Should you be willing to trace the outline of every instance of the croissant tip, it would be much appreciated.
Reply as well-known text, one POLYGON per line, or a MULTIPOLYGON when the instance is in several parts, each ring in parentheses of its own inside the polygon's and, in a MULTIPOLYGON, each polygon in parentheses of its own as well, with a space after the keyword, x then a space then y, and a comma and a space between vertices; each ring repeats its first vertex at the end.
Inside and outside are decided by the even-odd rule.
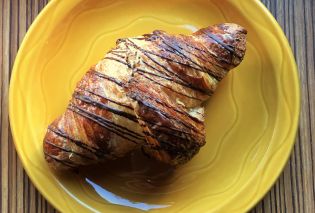
POLYGON ((216 26, 220 29, 221 29, 229 33, 240 33, 247 34, 247 30, 242 26, 238 24, 234 23, 224 23, 222 24, 218 24, 214 26, 216 26))

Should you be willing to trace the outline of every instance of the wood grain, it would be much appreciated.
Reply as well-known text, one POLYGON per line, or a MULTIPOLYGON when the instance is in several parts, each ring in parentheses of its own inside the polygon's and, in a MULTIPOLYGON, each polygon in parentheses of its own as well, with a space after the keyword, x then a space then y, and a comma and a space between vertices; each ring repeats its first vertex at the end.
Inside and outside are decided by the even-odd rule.
MULTIPOLYGON (((314 141, 315 137, 315 44, 315 5, 314 0, 263 0, 263 2, 275 17, 281 26, 287 36, 295 55, 299 70, 299 74, 301 82, 302 97, 301 108, 300 123, 296 141, 291 157, 279 179, 273 187, 251 212, 278 213, 290 212, 297 213, 315 213, 315 145, 314 141)), ((0 171, 0 183, 1 181, 0 200, 1 212, 55 212, 54 208, 45 200, 35 188, 24 171, 19 159, 15 151, 10 130, 8 115, 8 96, 9 80, 12 67, 18 48, 27 30, 34 19, 43 7, 47 4, 48 0, 0 0, 0 7, 0 104, 0 134, 1 138, 0 149, 1 154, 0 161, 1 166, 0 171)))

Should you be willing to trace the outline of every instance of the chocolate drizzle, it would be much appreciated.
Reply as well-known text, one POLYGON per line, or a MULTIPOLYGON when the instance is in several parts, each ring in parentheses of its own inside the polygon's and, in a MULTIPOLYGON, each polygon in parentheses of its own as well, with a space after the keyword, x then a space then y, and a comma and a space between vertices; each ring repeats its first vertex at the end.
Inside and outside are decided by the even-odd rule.
POLYGON ((53 159, 53 160, 58 162, 59 163, 63 164, 65 166, 69 167, 73 169, 76 168, 76 164, 72 163, 74 162, 69 162, 65 160, 62 160, 58 158, 55 156, 51 155, 48 153, 44 151, 45 156, 47 156, 51 159, 53 159))
POLYGON ((93 99, 88 96, 76 93, 72 96, 75 98, 81 101, 92 105, 101 109, 103 109, 118 115, 126 118, 132 121, 137 122, 137 119, 135 115, 127 113, 123 111, 118 110, 114 108, 104 104, 93 99))
POLYGON ((206 30, 205 35, 213 40, 220 45, 225 49, 230 52, 230 54, 235 56, 239 58, 240 58, 242 57, 237 54, 236 53, 233 47, 234 46, 229 45, 224 43, 220 38, 213 34, 208 31, 207 32, 206 30))
POLYGON ((101 78, 105 79, 114 83, 121 87, 124 87, 124 84, 120 81, 115 78, 109 76, 99 72, 95 70, 92 70, 89 72, 101 78))
MULTIPOLYGON (((201 124, 202 124, 204 123, 197 118, 191 115, 185 111, 184 110, 180 110, 176 108, 175 107, 168 104, 164 101, 160 100, 159 98, 155 97, 154 99, 150 99, 153 101, 165 107, 172 109, 173 111, 177 111, 176 112, 188 117, 193 120, 201 124)), ((144 94, 143 96, 145 96, 144 94)), ((148 96, 147 98, 149 98, 148 96)))
MULTIPOLYGON (((182 56, 187 60, 188 60, 195 65, 199 67, 202 71, 207 73, 212 77, 219 81, 223 78, 222 77, 220 74, 219 76, 217 72, 214 72, 208 68, 205 67, 200 65, 193 60, 189 55, 193 55, 197 58, 203 60, 205 60, 203 58, 191 51, 190 51, 186 48, 184 48, 184 45, 179 45, 182 43, 178 41, 173 41, 172 42, 171 38, 165 38, 165 37, 160 35, 160 33, 153 34, 159 38, 160 38, 161 42, 169 48, 163 48, 166 50, 174 54, 177 54, 182 56), (183 53, 185 52, 184 51, 188 53, 188 55, 183 53), (167 41, 171 40, 170 42, 167 41)), ((213 66, 214 64, 210 61, 205 61, 212 64, 213 66)), ((189 46, 195 48, 195 49, 197 48, 193 46, 189 46)))
MULTIPOLYGON (((168 77, 168 75, 160 75, 152 72, 148 72, 143 69, 139 68, 138 67, 136 71, 139 73, 139 72, 147 74, 156 76, 157 77, 162 78, 168 81, 173 82, 185 87, 209 96, 212 95, 212 92, 206 92, 197 88, 190 88, 192 87, 181 81, 176 79, 177 78, 168 77)), ((202 100, 196 97, 186 95, 177 91, 173 90, 173 91, 183 95, 190 98, 198 100, 202 100)), ((161 73, 160 70, 157 69, 148 64, 147 62, 143 61, 144 64, 157 71, 160 73, 161 73)))
POLYGON ((81 90, 89 93, 98 97, 102 99, 104 99, 111 102, 116 104, 127 108, 131 110, 133 110, 133 108, 129 105, 124 104, 122 103, 109 98, 102 95, 98 94, 97 93, 85 88, 78 88, 81 90))
POLYGON ((113 57, 107 56, 103 59, 113 60, 120 63, 125 65, 129 67, 130 68, 131 68, 130 64, 129 64, 126 62, 113 57))
POLYGON ((139 72, 137 73, 143 76, 143 77, 155 83, 168 89, 180 95, 184 96, 188 98, 194 99, 200 101, 201 101, 201 99, 193 97, 194 96, 190 96, 183 93, 181 93, 175 90, 170 87, 166 87, 168 86, 162 84, 157 81, 156 81, 153 79, 141 73, 144 71, 139 72))
POLYGON ((184 126, 189 129, 194 130, 192 131, 198 132, 198 131, 195 126, 189 125, 188 123, 184 122, 173 116, 161 110, 152 104, 147 101, 145 101, 141 94, 134 93, 129 97, 131 98, 137 101, 138 101, 138 103, 143 105, 148 108, 149 108, 154 111, 160 114, 168 119, 170 119, 184 126))
MULTIPOLYGON (((148 50, 142 49, 140 50, 148 54, 150 54, 155 56, 166 60, 175 63, 180 64, 178 65, 189 67, 195 70, 202 72, 206 72, 201 66, 197 65, 196 67, 191 65, 192 64, 182 62, 177 60, 172 59, 174 58, 169 57, 159 54, 153 52, 148 50)), ((164 47, 160 49, 165 50, 173 54, 179 55, 177 52, 177 54, 169 49, 168 49, 164 47)), ((141 48, 136 45, 131 41, 129 41, 133 43, 134 47, 137 47, 135 48, 139 49, 141 48)), ((181 54, 183 56, 187 59, 187 57, 185 55, 181 54)), ((195 65, 197 64, 195 63, 194 63, 195 65)))
POLYGON ((86 144, 80 141, 73 138, 66 133, 59 129, 49 126, 48 129, 48 130, 61 137, 66 139, 71 142, 72 142, 77 146, 88 151, 93 154, 100 158, 101 158, 107 155, 107 153, 105 153, 101 150, 98 148, 93 147, 86 144))
MULTIPOLYGON (((157 65, 162 68, 163 68, 163 70, 172 75, 182 82, 185 86, 190 88, 201 92, 208 95, 210 94, 208 92, 201 89, 202 88, 195 87, 197 86, 190 82, 188 82, 182 77, 177 73, 168 68, 164 65, 153 59, 147 52, 147 51, 138 46, 133 42, 129 39, 126 40, 128 41, 127 45, 130 45, 142 52, 144 55, 157 65)), ((161 72, 160 69, 159 71, 161 72)))
POLYGON ((44 140, 45 143, 50 145, 51 146, 52 146, 61 150, 62 151, 70 153, 72 153, 79 156, 83 158, 85 158, 89 160, 93 160, 94 159, 80 153, 76 152, 72 150, 67 149, 59 146, 47 140, 44 140))
POLYGON ((187 141, 184 143, 182 138, 176 138, 177 136, 174 137, 173 140, 180 140, 181 145, 175 144, 168 140, 164 140, 146 131, 144 132, 146 136, 151 138, 159 142, 157 145, 148 144, 143 146, 144 147, 146 147, 152 150, 161 151, 167 151, 167 153, 175 157, 187 157, 191 151, 196 149, 199 150, 199 148, 201 147, 194 143, 196 141, 190 141, 184 140, 185 141, 187 141))
MULTIPOLYGON (((154 130, 156 131, 170 135, 173 135, 175 131, 176 133, 177 131, 176 135, 185 135, 186 138, 193 138, 193 136, 194 136, 192 132, 188 132, 182 129, 180 129, 172 127, 166 127, 161 124, 152 122, 151 120, 148 120, 143 117, 142 118, 138 120, 142 122, 143 122, 152 126, 156 126, 159 127, 154 130)), ((202 136, 201 133, 197 132, 193 133, 198 136, 202 136)), ((146 125, 140 123, 140 126, 145 127, 146 125)))
MULTIPOLYGON (((186 143, 195 142, 195 135, 185 133, 177 129, 175 131, 171 129, 160 126, 157 128, 155 127, 153 131, 152 126, 156 126, 156 124, 151 123, 148 121, 144 121, 148 124, 151 124, 149 125, 140 125, 143 127, 147 127, 151 129, 155 134, 162 136, 163 134, 167 136, 168 137, 176 138, 180 140, 179 141, 183 142, 185 141, 186 143)), ((144 131, 144 134, 148 136, 154 136, 154 137, 151 138, 156 138, 154 135, 146 131, 144 131), (149 134, 151 135, 148 135, 149 134)))
POLYGON ((68 109, 98 124, 109 131, 125 139, 137 144, 143 142, 145 138, 141 135, 113 122, 98 115, 90 112, 78 106, 76 106, 72 104, 68 105, 68 109))
POLYGON ((231 46, 227 45, 219 38, 215 35, 207 31, 206 31, 205 35, 212 39, 213 40, 217 43, 219 44, 231 53, 234 54, 234 50, 231 46))
MULTIPOLYGON (((108 52, 111 54, 123 59, 126 57, 122 55, 121 55, 114 51, 110 51, 112 52, 108 52)), ((106 58, 106 57, 105 56, 105 58, 106 58)))
MULTIPOLYGON (((185 40, 181 40, 185 45, 197 51, 203 55, 206 59, 210 57, 207 55, 211 55, 214 59, 216 59, 222 63, 222 62, 229 65, 231 64, 231 62, 224 58, 220 57, 220 56, 215 54, 210 51, 206 51, 203 49, 196 46, 192 45, 188 42, 185 40)), ((224 70, 228 69, 219 63, 217 62, 216 62, 214 65, 219 67, 223 70, 224 70)), ((201 57, 199 57, 192 52, 194 51, 190 51, 190 53, 195 55, 197 57, 201 59, 204 59, 201 57)), ((199 43, 199 45, 204 46, 202 43, 199 43)), ((207 60, 207 62, 211 62, 207 60)))

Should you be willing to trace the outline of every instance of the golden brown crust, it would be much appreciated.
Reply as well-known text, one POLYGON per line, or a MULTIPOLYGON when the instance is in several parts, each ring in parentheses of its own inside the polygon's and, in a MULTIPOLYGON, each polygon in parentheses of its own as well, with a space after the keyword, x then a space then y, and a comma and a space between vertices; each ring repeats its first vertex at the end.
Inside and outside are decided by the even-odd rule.
POLYGON ((205 143, 205 135, 202 103, 210 97, 216 89, 217 85, 227 73, 241 62, 245 54, 246 30, 235 24, 222 24, 201 29, 189 36, 181 35, 170 35, 162 31, 158 31, 138 37, 118 40, 116 48, 108 52, 103 60, 89 70, 78 84, 66 112, 49 126, 44 141, 44 151, 46 159, 52 167, 59 168, 77 167, 94 163, 107 159, 114 159, 140 147, 148 154, 157 159, 173 165, 184 163, 193 157, 205 143))

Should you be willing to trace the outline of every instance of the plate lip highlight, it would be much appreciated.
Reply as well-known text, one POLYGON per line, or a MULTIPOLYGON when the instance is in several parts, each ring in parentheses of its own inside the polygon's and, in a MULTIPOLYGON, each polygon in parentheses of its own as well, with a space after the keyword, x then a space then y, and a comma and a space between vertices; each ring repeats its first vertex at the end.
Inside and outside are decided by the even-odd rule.
MULTIPOLYGON (((293 90, 296 100, 293 107, 297 110, 292 111, 292 131, 286 140, 286 144, 289 144, 290 148, 286 151, 286 155, 282 159, 279 166, 275 167, 275 176, 269 179, 268 184, 264 185, 263 190, 258 191, 258 195, 241 210, 247 212, 257 204, 266 194, 275 183, 279 177, 288 161, 293 149, 298 128, 298 124, 301 104, 301 95, 300 82, 298 74, 298 68, 291 48, 288 40, 279 24, 263 3, 258 0, 243 0, 246 1, 251 1, 255 3, 255 8, 265 16, 275 29, 288 59, 289 66, 292 70, 293 80, 293 90)), ((28 169, 29 165, 25 154, 17 141, 18 135, 15 122, 13 122, 14 115, 13 108, 15 100, 14 101, 13 91, 17 89, 18 68, 24 53, 25 46, 31 38, 31 34, 35 30, 45 17, 53 8, 56 4, 61 3, 59 0, 51 0, 40 12, 31 25, 25 35, 17 53, 12 70, 10 81, 8 97, 9 101, 9 120, 14 144, 24 169, 31 181, 39 192, 43 195, 54 208, 61 212, 71 210, 55 201, 54 197, 46 188, 42 187, 36 175, 28 169)))

